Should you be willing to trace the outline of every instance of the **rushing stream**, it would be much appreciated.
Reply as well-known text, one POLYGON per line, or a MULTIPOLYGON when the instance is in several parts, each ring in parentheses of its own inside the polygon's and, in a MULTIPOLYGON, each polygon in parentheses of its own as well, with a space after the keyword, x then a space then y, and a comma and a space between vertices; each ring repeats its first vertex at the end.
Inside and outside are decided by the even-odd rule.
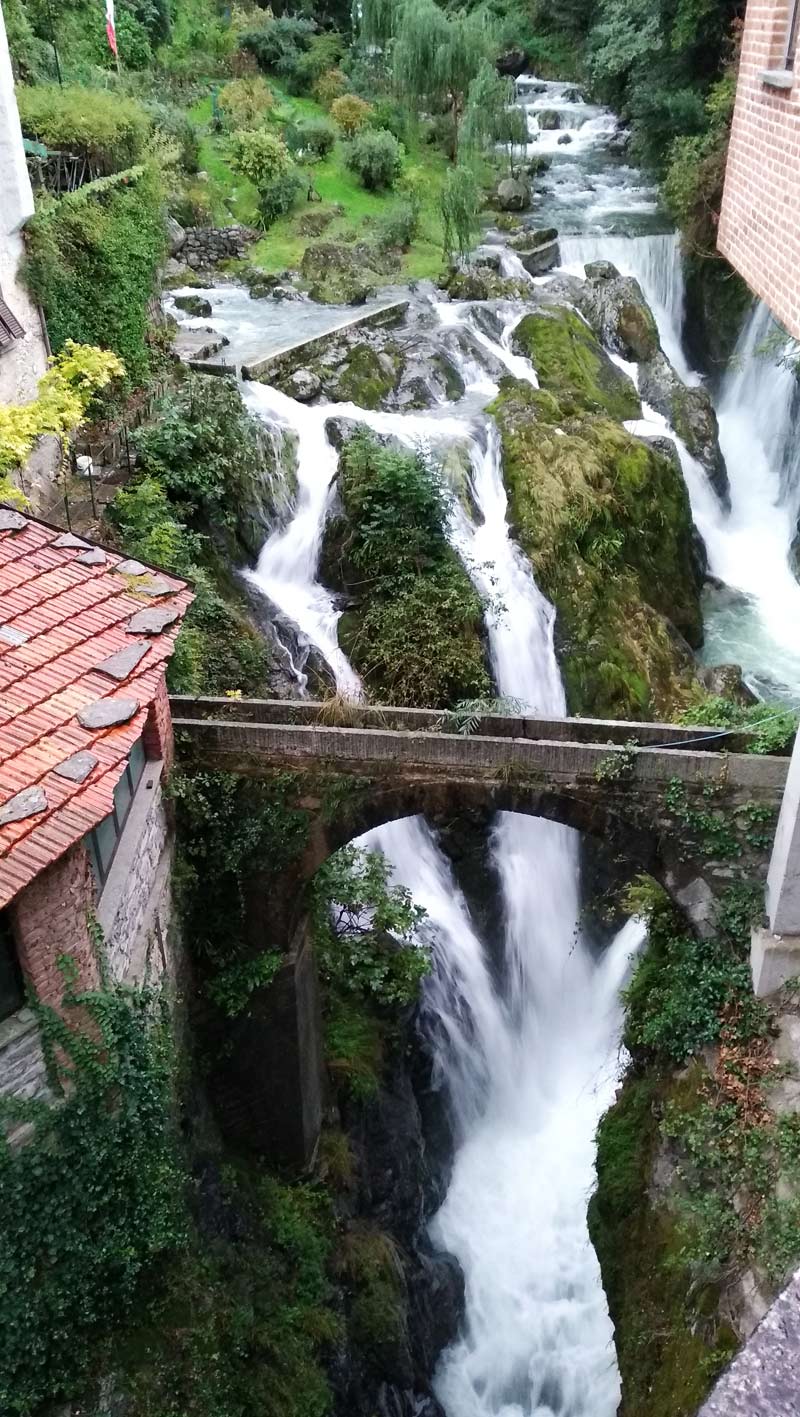
MULTIPOLYGON (((613 1417, 620 1397, 612 1328, 586 1224, 586 1208, 594 1177, 594 1128, 613 1096, 618 1071, 619 991, 643 932, 634 920, 603 951, 583 933, 579 908, 580 838, 556 823, 501 812, 489 845, 501 905, 504 942, 500 967, 491 960, 435 835, 421 819, 398 821, 369 834, 361 843, 383 851, 429 915, 425 929, 434 949, 434 970, 426 986, 422 1017, 453 1118, 456 1149, 447 1195, 432 1223, 432 1240, 458 1258, 466 1279, 466 1309, 461 1334, 440 1360, 434 1387, 448 1417, 613 1417)), ((337 643, 338 606, 318 580, 319 554, 338 461, 325 427, 331 417, 355 420, 410 447, 458 447, 468 454, 471 513, 455 502, 449 534, 487 605, 486 625, 497 691, 544 715, 564 715, 565 698, 553 642, 553 613, 509 531, 498 433, 485 411, 501 368, 536 384, 535 369, 511 350, 511 332, 525 309, 509 302, 503 334, 495 339, 464 304, 434 306, 450 356, 458 360, 466 388, 463 400, 421 413, 372 413, 350 405, 304 407, 270 387, 244 385, 246 403, 278 435, 297 439, 298 488, 292 518, 270 536, 249 578, 325 658, 343 695, 359 696, 362 686, 337 643)), ((754 354, 767 332, 769 318, 756 306, 717 401, 730 485, 730 509, 722 507, 700 467, 678 446, 695 516, 719 588, 708 595, 709 659, 741 661, 752 680, 786 696, 800 695, 800 590, 789 565, 800 496, 800 460, 790 435, 796 388, 792 375, 754 354)), ((614 116, 582 101, 571 85, 520 80, 520 100, 528 115, 532 151, 551 158, 536 221, 560 227, 564 267, 579 274, 588 260, 606 259, 640 280, 655 315, 664 351, 686 382, 699 382, 683 354, 684 288, 676 236, 664 228, 653 187, 626 162, 614 116), (562 129, 540 131, 537 116, 544 108, 560 111, 562 129)), ((671 431, 645 406, 643 431, 671 431)))

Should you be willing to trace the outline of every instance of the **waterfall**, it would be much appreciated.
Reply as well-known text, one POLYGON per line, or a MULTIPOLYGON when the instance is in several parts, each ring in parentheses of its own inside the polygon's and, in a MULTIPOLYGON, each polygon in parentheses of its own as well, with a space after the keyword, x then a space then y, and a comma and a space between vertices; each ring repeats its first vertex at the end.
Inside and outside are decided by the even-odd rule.
POLYGON ((699 376, 691 368, 683 351, 682 336, 685 314, 685 288, 682 259, 678 232, 631 237, 619 236, 567 236, 560 239, 562 263, 566 270, 582 275, 586 264, 600 260, 611 261, 623 275, 634 277, 639 283, 656 321, 662 348, 683 381, 688 384, 700 383, 699 376))
MULTIPOLYGON (((579 835, 557 823, 501 812, 492 833, 491 851, 504 917, 505 945, 502 967, 494 971, 437 839, 421 818, 398 821, 367 834, 360 844, 385 853, 394 875, 428 911, 424 932, 433 949, 434 969, 425 989, 420 1016, 434 1051, 436 1079, 447 1095, 457 1140, 452 1183, 430 1232, 435 1243, 456 1255, 467 1279, 463 1334, 441 1359, 434 1386, 449 1417, 613 1417, 620 1396, 612 1330, 585 1212, 594 1180, 594 1128, 613 1095, 618 1070, 619 992, 631 955, 642 941, 642 928, 632 923, 602 955, 596 955, 579 924, 579 835)), ((359 693, 361 685, 336 643, 337 608, 316 577, 337 462, 325 431, 330 417, 354 419, 410 448, 424 444, 435 451, 455 442, 469 451, 472 515, 454 502, 448 534, 487 604, 487 634, 498 689, 541 714, 564 715, 566 702, 553 644, 554 613, 509 532, 498 431, 486 414, 441 410, 403 414, 367 411, 351 405, 304 407, 272 389, 245 385, 246 403, 272 428, 289 429, 297 439, 298 487, 294 515, 266 543, 250 579, 304 632, 329 663, 342 693, 359 693)), ((498 392, 489 370, 499 366, 536 385, 535 370, 511 349, 511 337, 522 310, 510 303, 498 339, 473 322, 468 305, 436 305, 444 334, 457 327, 465 342, 451 353, 468 385, 465 410, 498 392)))

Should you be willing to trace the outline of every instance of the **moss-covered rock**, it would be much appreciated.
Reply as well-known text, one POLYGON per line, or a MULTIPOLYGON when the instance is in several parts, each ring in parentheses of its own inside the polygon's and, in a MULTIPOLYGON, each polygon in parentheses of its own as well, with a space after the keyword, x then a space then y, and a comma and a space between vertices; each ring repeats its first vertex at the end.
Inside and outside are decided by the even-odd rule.
POLYGON ((541 387, 557 395, 564 413, 603 412, 618 420, 641 417, 641 404, 632 382, 608 357, 591 330, 576 312, 562 307, 554 307, 525 316, 514 332, 514 348, 520 353, 530 358, 537 372, 541 387))
POLYGON ((350 402, 371 410, 381 408, 388 397, 394 392, 403 368, 403 356, 395 346, 387 346, 380 351, 368 343, 359 343, 352 348, 345 362, 337 371, 334 379, 325 381, 326 390, 332 398, 339 402, 350 402))
POLYGON ((442 283, 442 288, 446 289, 453 300, 466 301, 480 301, 496 299, 527 299, 531 292, 524 282, 504 277, 486 266, 472 266, 465 269, 452 270, 442 283))
POLYGON ((693 1417, 717 1374, 739 1345, 733 1329, 719 1315, 719 1290, 717 1285, 699 1284, 682 1256, 683 1238, 658 1176, 671 1168, 661 1149, 659 1120, 672 1096, 692 1083, 660 1075, 651 1068, 644 1076, 631 1071, 616 1102, 599 1124, 597 1162, 598 1188, 589 1205, 589 1231, 599 1259, 615 1333, 622 1388, 619 1417, 693 1417))
POLYGON ((370 270, 364 266, 363 252, 356 248, 352 249, 326 242, 307 247, 304 254, 301 267, 302 277, 309 287, 309 293, 313 299, 326 304, 362 304, 375 290, 374 282, 370 277, 370 270))
MULTIPOLYGON (((539 586, 557 607, 560 657, 572 712, 612 717, 667 716, 686 703, 694 680, 694 662, 688 646, 701 644, 700 571, 694 559, 692 523, 686 488, 675 462, 631 435, 604 415, 575 411, 578 400, 574 382, 564 398, 506 379, 492 408, 502 436, 505 478, 516 535, 531 560, 539 586)), ((547 374, 561 379, 560 342, 547 374)), ((589 394, 590 407, 600 395, 589 394)))
POLYGON ((600 261, 586 265, 586 278, 576 295, 576 304, 605 345, 628 360, 640 361, 650 359, 660 348, 658 328, 638 282, 630 277, 623 277, 611 262, 600 261))

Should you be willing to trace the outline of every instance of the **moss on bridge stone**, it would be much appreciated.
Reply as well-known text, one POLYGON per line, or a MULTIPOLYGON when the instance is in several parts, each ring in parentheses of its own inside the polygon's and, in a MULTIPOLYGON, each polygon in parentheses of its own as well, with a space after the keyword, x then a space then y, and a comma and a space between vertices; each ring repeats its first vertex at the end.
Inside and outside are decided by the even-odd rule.
POLYGON ((572 712, 620 718, 668 717, 686 704, 694 679, 694 662, 689 646, 703 642, 699 594, 702 574, 695 558, 690 508, 679 466, 661 451, 635 438, 609 417, 592 411, 593 398, 581 403, 571 388, 566 397, 506 379, 493 406, 503 442, 504 473, 516 535, 530 557, 539 586, 558 610, 558 640, 569 705, 572 712))

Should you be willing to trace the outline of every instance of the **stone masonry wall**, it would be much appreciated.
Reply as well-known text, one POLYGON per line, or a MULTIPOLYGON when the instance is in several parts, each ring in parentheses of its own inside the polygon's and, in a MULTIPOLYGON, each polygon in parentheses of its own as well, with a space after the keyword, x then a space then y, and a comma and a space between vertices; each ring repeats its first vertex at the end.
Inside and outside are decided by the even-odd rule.
POLYGON ((176 254, 179 261, 188 265, 194 270, 215 265, 222 260, 240 258, 245 255, 249 245, 257 239, 258 233, 246 227, 236 225, 225 228, 197 227, 187 229, 185 242, 181 244, 176 254))
POLYGON ((748 0, 718 242, 721 251, 793 336, 800 337, 800 73, 782 69, 791 10, 791 0, 748 0), (777 71, 786 87, 769 82, 764 76, 777 71))
POLYGON ((166 946, 171 920, 171 882, 172 842, 160 780, 145 801, 147 811, 143 821, 133 833, 129 843, 123 838, 119 850, 125 856, 114 865, 119 867, 123 886, 113 901, 113 918, 108 919, 105 897, 100 901, 99 915, 104 929, 107 959, 112 976, 117 981, 142 982, 146 977, 152 981, 160 977, 167 965, 166 946))

